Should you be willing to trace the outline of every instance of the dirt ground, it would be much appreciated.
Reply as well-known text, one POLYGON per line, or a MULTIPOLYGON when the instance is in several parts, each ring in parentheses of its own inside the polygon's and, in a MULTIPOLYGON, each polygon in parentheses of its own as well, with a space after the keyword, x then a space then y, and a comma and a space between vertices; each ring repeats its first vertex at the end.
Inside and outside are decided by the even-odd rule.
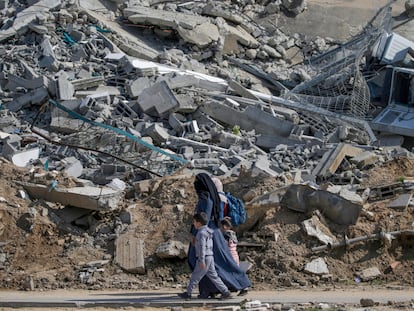
MULTIPOLYGON (((116 220, 120 211, 103 213, 92 212, 88 215, 90 226, 58 223, 54 222, 53 214, 63 207, 49 202, 21 198, 22 187, 18 182, 33 180, 33 173, 15 167, 2 159, 0 174, 0 248, 3 260, 0 269, 0 289, 33 289, 37 290, 62 288, 81 289, 141 289, 178 288, 186 284, 190 271, 184 259, 160 259, 154 253, 160 243, 173 239, 187 243, 191 217, 196 200, 196 195, 193 189, 193 177, 171 176, 154 181, 153 192, 145 196, 125 199, 123 209, 127 209, 132 213, 133 224, 120 228, 116 220), (127 273, 113 262, 115 234, 132 234, 144 240, 146 274, 127 273), (79 278, 87 262, 106 259, 110 261, 94 274, 86 283, 79 278), (104 232, 112 232, 110 236, 104 232)), ((300 222, 311 217, 276 205, 257 210, 247 205, 249 221, 238 229, 239 239, 244 246, 239 247, 240 257, 254 264, 248 273, 255 290, 289 287, 336 286, 352 286, 361 283, 356 277, 361 270, 377 266, 382 275, 366 284, 379 286, 414 286, 413 237, 404 237, 387 242, 372 240, 318 253, 312 253, 311 248, 320 244, 316 239, 306 236, 300 222), (323 257, 328 264, 329 274, 322 277, 303 273, 304 264, 318 257, 323 257)), ((324 220, 331 233, 341 242, 345 234, 350 239, 383 231, 414 230, 414 207, 410 206, 403 210, 395 210, 387 207, 388 200, 366 203, 356 225, 344 228, 324 220)), ((401 158, 390 161, 379 167, 374 167, 368 171, 361 187, 369 187, 393 183, 403 178, 407 180, 414 177, 414 159, 401 158)), ((257 196, 280 188, 283 184, 279 179, 267 177, 253 177, 247 172, 242 172, 238 178, 224 180, 224 189, 240 196, 252 191, 257 196)), ((72 185, 74 181, 60 176, 60 185, 72 185)))
MULTIPOLYGON (((49 202, 25 198, 20 181, 32 181, 47 184, 53 179, 57 179, 60 187, 76 185, 76 181, 49 173, 41 179, 35 177, 35 172, 17 168, 0 157, 0 289, 45 290, 61 288, 98 290, 114 288, 121 289, 141 289, 180 288, 187 283, 190 271, 185 259, 159 259, 154 252, 162 242, 172 239, 187 243, 191 217, 196 201, 192 177, 172 176, 154 180, 150 193, 145 195, 128 192, 119 211, 104 212, 90 212, 81 222, 61 223, 54 216, 65 207, 49 202), (142 274, 127 273, 114 263, 114 242, 118 234, 131 234, 143 240, 146 272, 142 274), (91 277, 85 281, 80 277, 90 262, 109 260, 101 268, 90 272, 91 277), (119 222, 121 212, 126 210, 132 214, 132 224, 128 226, 119 222)), ((311 216, 274 205, 256 209, 247 204, 249 222, 237 230, 240 242, 243 246, 239 247, 240 258, 253 264, 248 273, 255 290, 284 288, 341 287, 361 285, 358 273, 366 268, 377 267, 382 275, 365 283, 381 287, 414 287, 414 240, 412 236, 403 236, 392 241, 380 240, 371 240, 313 254, 310 249, 321 244, 316 239, 306 235, 300 223, 311 216), (323 276, 310 275, 303 272, 305 264, 321 256, 327 263, 330 274, 323 276)), ((414 206, 398 210, 387 207, 391 199, 366 203, 356 225, 341 228, 326 219, 322 220, 339 242, 346 237, 350 239, 383 231, 414 230, 414 206)), ((366 171, 360 188, 380 186, 414 178, 414 159, 398 158, 366 171)), ((276 178, 257 176, 253 177, 247 172, 242 172, 239 177, 223 180, 225 190, 242 197, 248 193, 255 197, 276 190, 285 185, 283 181, 276 178)), ((309 2, 331 5, 381 5, 389 1, 372 0, 367 1, 314 0, 309 2)))

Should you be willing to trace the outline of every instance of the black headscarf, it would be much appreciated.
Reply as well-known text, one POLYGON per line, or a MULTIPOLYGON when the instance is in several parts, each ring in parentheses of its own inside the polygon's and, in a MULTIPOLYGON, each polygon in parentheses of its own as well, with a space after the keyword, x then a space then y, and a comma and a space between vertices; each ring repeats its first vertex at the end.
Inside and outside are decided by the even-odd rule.
POLYGON ((219 195, 217 191, 217 189, 214 183, 209 175, 205 173, 200 173, 196 175, 194 183, 194 187, 199 197, 205 197, 208 193, 213 202, 213 206, 212 213, 215 219, 215 222, 218 223, 219 217, 220 200, 219 195))

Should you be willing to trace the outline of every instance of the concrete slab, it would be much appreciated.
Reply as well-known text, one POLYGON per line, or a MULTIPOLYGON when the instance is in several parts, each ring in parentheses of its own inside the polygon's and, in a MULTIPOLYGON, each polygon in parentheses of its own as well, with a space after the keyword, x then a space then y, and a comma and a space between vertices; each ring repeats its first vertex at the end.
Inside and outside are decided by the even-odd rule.
POLYGON ((388 208, 399 209, 406 209, 408 206, 410 202, 413 195, 412 193, 406 193, 400 195, 394 200, 390 202, 387 206, 388 208))
POLYGON ((32 198, 43 199, 47 201, 60 203, 64 205, 68 205, 93 210, 116 210, 122 197, 122 192, 106 187, 95 187, 89 186, 83 187, 61 188, 58 186, 49 192, 49 186, 39 184, 27 183, 21 183, 32 198))
POLYGON ((134 236, 132 232, 130 233, 123 234, 118 237, 115 242, 115 256, 114 261, 123 269, 131 273, 137 273, 141 274, 145 273, 144 256, 144 241, 134 236))

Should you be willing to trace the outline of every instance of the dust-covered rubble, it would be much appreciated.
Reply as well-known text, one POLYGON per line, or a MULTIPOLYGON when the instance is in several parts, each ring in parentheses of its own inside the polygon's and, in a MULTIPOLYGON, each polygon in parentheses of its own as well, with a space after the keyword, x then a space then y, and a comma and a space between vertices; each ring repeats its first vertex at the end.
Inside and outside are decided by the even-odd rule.
POLYGON ((186 281, 189 271, 185 262, 188 228, 196 197, 192 184, 195 173, 206 171, 221 178, 226 190, 244 199, 249 220, 238 228, 240 255, 256 288, 347 285, 361 282, 412 286, 414 281, 411 253, 413 238, 413 193, 414 163, 411 124, 404 119, 398 124, 383 124, 387 118, 378 118, 378 111, 384 108, 411 115, 411 93, 395 89, 385 68, 396 68, 393 77, 409 86, 408 77, 413 78, 411 49, 404 50, 404 60, 390 58, 389 49, 380 50, 382 40, 400 40, 409 48, 413 42, 393 33, 388 26, 390 4, 382 7, 361 34, 340 46, 334 39, 283 33, 278 27, 263 26, 257 20, 284 15, 297 16, 307 11, 308 1, 245 1, 193 2, 133 1, 117 2, 44 0, 29 4, 6 1, 1 11, 0 50, 0 135, 1 139, 0 236, 0 271, 2 288, 46 289, 63 288, 142 288, 181 287, 186 281), (365 81, 364 74, 375 67, 378 75, 365 81))

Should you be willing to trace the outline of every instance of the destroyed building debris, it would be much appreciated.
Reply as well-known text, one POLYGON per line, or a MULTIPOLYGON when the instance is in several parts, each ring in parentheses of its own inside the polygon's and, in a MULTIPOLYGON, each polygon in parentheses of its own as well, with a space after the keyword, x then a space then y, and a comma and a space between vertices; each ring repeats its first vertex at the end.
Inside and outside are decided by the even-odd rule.
MULTIPOLYGON (((205 171, 219 177, 246 202, 250 219, 240 229, 244 263, 253 269, 257 283, 295 284, 328 280, 340 260, 335 250, 358 242, 389 237, 386 247, 395 249, 412 239, 412 228, 392 229, 394 215, 403 216, 413 208, 414 66, 413 41, 397 33, 393 26, 392 1, 388 1, 347 41, 285 33, 275 25, 271 28, 265 18, 305 14, 311 4, 306 1, 224 1, 202 2, 140 1, 85 1, 44 0, 26 3, 7 1, 2 11, 0 35, 0 166, 18 181, 18 198, 0 200, 0 221, 17 218, 16 227, 29 234, 36 234, 39 226, 50 226, 40 235, 53 236, 53 227, 72 236, 59 239, 55 246, 76 259, 78 246, 92 245, 94 249, 87 255, 100 257, 78 268, 79 287, 98 283, 93 273, 108 273, 110 263, 129 275, 108 280, 107 287, 147 286, 138 283, 148 277, 156 279, 157 286, 185 281, 182 261, 186 256, 187 229, 176 224, 187 224, 194 200, 191 185, 194 173, 205 171), (369 171, 394 164, 401 167, 399 179, 369 183, 369 171), (308 252, 332 252, 329 258, 293 259, 300 246, 308 252), (392 214, 380 229, 377 203, 386 201, 392 214), (287 237, 282 226, 297 225, 287 237), (151 226, 155 223, 165 229, 158 232, 143 225, 151 226), (283 250, 283 244, 294 240, 292 249, 283 250), (169 266, 167 276, 157 264, 169 266), (358 221, 369 222, 362 230, 358 228, 358 221), (278 220, 287 214, 293 221, 278 220), (27 210, 15 212, 27 202, 27 210), (249 234, 255 228, 260 228, 258 233, 249 234)), ((0 270, 9 277, 15 256, 6 231, 0 226, 0 270)), ((42 284, 42 276, 35 277, 32 288, 55 287, 53 281, 42 284)), ((19 287, 18 282, 5 277, 2 284, 6 287, 19 287)), ((70 272, 56 282, 63 287, 70 272)), ((404 14, 413 14, 409 6, 404 14)))

